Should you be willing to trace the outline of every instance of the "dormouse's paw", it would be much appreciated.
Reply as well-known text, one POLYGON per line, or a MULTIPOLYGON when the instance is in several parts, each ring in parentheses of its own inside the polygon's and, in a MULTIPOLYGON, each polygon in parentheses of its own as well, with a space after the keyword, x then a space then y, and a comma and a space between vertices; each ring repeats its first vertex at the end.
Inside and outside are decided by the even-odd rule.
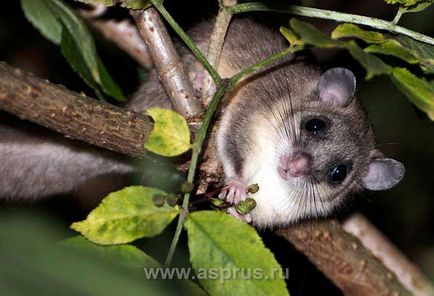
MULTIPOLYGON (((216 85, 214 83, 212 78, 206 70, 199 68, 197 69, 196 69, 192 78, 192 84, 194 89, 200 97, 203 97, 209 100, 210 100, 215 93, 217 89, 216 85)), ((208 104, 210 102, 208 101, 204 103, 208 104)))
POLYGON ((241 214, 236 211, 235 207, 230 207, 227 209, 227 213, 228 213, 232 216, 245 222, 250 224, 252 222, 252 218, 250 214, 248 213, 244 215, 241 214))
POLYGON ((247 187, 246 183, 236 178, 232 178, 227 180, 227 185, 222 189, 218 198, 226 200, 229 203, 233 204, 237 204, 241 201, 246 199, 247 187))

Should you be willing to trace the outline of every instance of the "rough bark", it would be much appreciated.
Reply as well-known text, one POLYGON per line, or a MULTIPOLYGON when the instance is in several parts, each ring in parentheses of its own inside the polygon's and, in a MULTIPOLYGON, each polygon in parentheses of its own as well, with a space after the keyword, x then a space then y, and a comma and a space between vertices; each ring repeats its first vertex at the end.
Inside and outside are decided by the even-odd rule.
POLYGON ((188 118, 198 115, 202 110, 200 101, 196 97, 193 87, 168 33, 157 11, 153 7, 142 11, 131 11, 139 29, 141 36, 147 45, 154 64, 159 74, 159 78, 171 100, 174 107, 179 113, 188 118))
POLYGON ((70 138, 81 140, 94 145, 135 157, 143 157, 145 153, 144 144, 152 128, 152 123, 149 117, 131 112, 127 112, 118 107, 89 98, 84 95, 71 91, 62 86, 53 84, 18 69, 12 67, 0 61, 0 108, 23 119, 26 119, 61 133, 70 138))
MULTIPOLYGON (((21 117, 55 130, 71 137, 128 155, 140 157, 144 155, 143 145, 151 129, 150 119, 145 116, 132 113, 88 98, 32 76, 0 62, 0 108, 21 117)), ((340 288, 347 295, 406 295, 410 293, 395 275, 400 272, 394 267, 387 267, 366 248, 359 239, 345 231, 336 220, 326 222, 313 222, 302 224, 279 230, 278 233, 292 243, 302 252, 340 288)), ((201 182, 204 188, 211 182, 217 181, 215 165, 207 166, 207 162, 217 163, 215 150, 207 154, 207 161, 201 167, 201 182)), ((181 103, 181 109, 189 110, 194 109, 195 101, 187 99, 181 103)), ((179 79, 179 72, 161 72, 168 79, 179 79)), ((147 29, 150 36, 154 35, 147 42, 154 43, 155 29, 151 24, 147 29)), ((154 62, 164 60, 164 56, 158 53, 153 57, 154 62)), ((370 236, 369 228, 376 229, 371 225, 364 225, 365 235, 370 236)), ((375 239, 380 246, 385 242, 381 236, 375 239)), ((429 282, 423 282, 424 276, 416 276, 425 285, 430 287, 429 282)), ((167 69, 174 69, 179 66, 176 62, 167 69)), ((207 147, 214 147, 212 136, 207 147)), ((159 43, 158 47, 164 51, 163 43, 159 43)), ((143 26, 142 20, 138 20, 138 24, 143 26)), ((418 269, 409 271, 417 274, 418 269)), ((136 15, 136 19, 144 16, 136 15)), ((170 85, 164 84, 170 90, 170 85)), ((188 112, 183 112, 188 116, 188 112)))
POLYGON ((384 265, 390 270, 394 271, 397 277, 404 286, 414 294, 420 296, 430 296, 434 295, 434 289, 428 280, 417 266, 415 265, 395 246, 368 220, 361 214, 356 213, 344 221, 342 225, 344 230, 356 237, 361 241, 363 245, 371 251, 375 257, 379 258, 384 265))
POLYGON ((146 69, 152 68, 153 64, 147 47, 145 43, 141 38, 137 29, 130 20, 126 20, 118 21, 114 20, 96 19, 87 16, 86 18, 89 24, 103 35, 107 40, 111 41, 137 61, 140 65, 146 69))
POLYGON ((377 258, 355 237, 346 232, 338 222, 334 220, 327 221, 315 221, 280 229, 277 233, 292 243, 297 249, 308 257, 310 261, 341 289, 345 295, 412 295, 397 278, 393 271, 387 269, 378 258, 377 258))

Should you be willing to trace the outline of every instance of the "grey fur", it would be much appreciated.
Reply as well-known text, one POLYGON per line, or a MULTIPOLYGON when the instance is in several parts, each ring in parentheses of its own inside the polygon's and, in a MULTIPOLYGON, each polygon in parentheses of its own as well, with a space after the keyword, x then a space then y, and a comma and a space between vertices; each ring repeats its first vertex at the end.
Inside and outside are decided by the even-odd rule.
MULTIPOLYGON (((258 183, 260 190, 254 197, 257 201, 257 206, 251 213, 253 223, 260 227, 284 225, 302 218, 321 216, 329 213, 342 204, 346 196, 368 184, 362 180, 367 175, 373 161, 373 155, 381 159, 381 155, 375 148, 374 136, 365 114, 357 100, 353 99, 356 85, 354 76, 351 71, 343 68, 332 69, 323 74, 318 67, 303 60, 289 57, 249 77, 232 97, 224 112, 220 129, 218 133, 218 144, 219 152, 229 184, 258 183), (306 179, 295 178, 285 183, 280 180, 273 180, 280 158, 295 151, 302 151, 312 156, 312 171, 306 179), (327 124, 327 131, 314 137, 302 127, 310 118, 322 118, 327 124), (330 169, 343 163, 348 166, 348 174, 342 183, 334 183, 329 180, 330 169), (267 151, 275 151, 267 159, 263 158, 267 151), (286 200, 278 195, 287 194, 286 200), (265 166, 277 166, 269 169, 265 166)), ((287 45, 279 33, 249 20, 240 20, 231 24, 222 60, 237 71, 283 49, 287 45)), ((383 166, 385 173, 380 175, 384 178, 376 188, 385 190, 398 183, 403 176, 402 171, 390 166, 383 166)))
POLYGON ((131 173, 135 170, 128 160, 114 153, 75 141, 67 139, 58 134, 26 122, 17 120, 11 116, 2 115, 0 122, 0 199, 15 200, 33 200, 44 197, 67 193, 95 177, 112 174, 126 174, 131 173))
MULTIPOLYGON (((286 224, 300 218, 322 215, 339 206, 347 194, 364 186, 362 178, 368 174, 370 162, 374 156, 378 159, 382 156, 375 149, 374 137, 365 115, 357 100, 350 100, 348 105, 338 106, 323 104, 319 98, 319 81, 333 81, 334 76, 324 78, 317 66, 308 63, 302 58, 288 57, 256 73, 242 82, 239 88, 227 101, 218 138, 219 154, 225 169, 227 179, 234 176, 242 178, 246 167, 256 165, 257 148, 263 144, 258 141, 257 132, 263 130, 274 138, 273 144, 283 149, 288 146, 306 151, 313 156, 314 179, 317 184, 321 184, 323 192, 312 199, 312 183, 295 183, 285 189, 293 195, 298 206, 289 210, 282 206, 268 217, 259 218, 253 222, 260 226, 286 224), (323 138, 313 138, 301 130, 301 126, 306 119, 313 116, 323 116, 327 118, 330 128, 323 138), (353 168, 343 184, 332 186, 326 182, 326 170, 335 163, 350 160, 353 168)), ((0 198, 19 199, 29 198, 34 199, 55 194, 68 192, 90 178, 110 173, 130 173, 135 169, 126 161, 115 154, 74 142, 52 134, 47 136, 45 131, 27 126, 12 127, 8 121, 0 122, 0 198)), ((223 50, 221 63, 227 70, 236 72, 284 48, 287 44, 279 33, 244 17, 231 23, 223 50)), ((171 107, 155 71, 151 71, 147 80, 125 108, 139 112, 155 106, 171 107)), ((202 23, 191 30, 190 34, 204 51, 211 29, 210 23, 202 23)), ((186 49, 181 46, 180 50, 192 81, 196 81, 202 67, 186 49)), ((258 203, 258 211, 275 197, 271 195, 258 203)), ((394 183, 403 176, 392 170, 390 176, 396 176, 394 183)), ((196 90, 200 93, 200 85, 195 84, 196 90)), ((261 164, 270 167, 270 162, 261 164)))

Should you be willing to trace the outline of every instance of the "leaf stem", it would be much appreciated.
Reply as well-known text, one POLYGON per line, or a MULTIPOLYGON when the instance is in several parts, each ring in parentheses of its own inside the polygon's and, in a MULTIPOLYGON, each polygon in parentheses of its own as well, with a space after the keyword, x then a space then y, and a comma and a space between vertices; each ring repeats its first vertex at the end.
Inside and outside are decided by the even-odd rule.
POLYGON ((289 47, 282 50, 268 57, 241 71, 230 78, 230 84, 231 88, 237 84, 242 78, 256 71, 257 70, 269 65, 275 61, 276 61, 284 57, 289 54, 294 53, 303 49, 303 47, 301 46, 295 46, 293 47, 289 47))
POLYGON ((185 32, 177 23, 165 8, 159 0, 149 0, 153 5, 170 25, 187 46, 191 50, 194 55, 202 64, 209 73, 216 85, 219 85, 222 79, 220 75, 219 75, 214 67, 210 64, 206 58, 194 43, 191 39, 185 32))
POLYGON ((252 2, 237 5, 229 8, 226 8, 229 13, 236 14, 258 11, 265 11, 283 13, 287 13, 295 15, 310 17, 332 20, 340 22, 345 22, 364 25, 377 29, 389 31, 389 32, 401 34, 431 45, 434 45, 434 38, 419 33, 396 25, 392 22, 370 17, 320 9, 280 3, 272 3, 252 2))
MULTIPOLYGON (((200 154, 201 153, 203 144, 206 138, 207 132, 214 114, 222 98, 225 94, 228 89, 228 80, 221 80, 216 92, 213 97, 209 105, 199 131, 195 142, 193 146, 192 158, 190 164, 188 173, 187 182, 193 183, 200 154)), ((187 217, 189 208, 190 193, 185 193, 182 206, 183 213, 180 214, 174 236, 167 256, 165 262, 165 266, 170 266, 182 229, 184 223, 187 217)))
POLYGON ((401 18, 403 14, 403 10, 400 8, 399 8, 393 20, 392 21, 393 24, 396 25, 397 25, 397 24, 401 18))

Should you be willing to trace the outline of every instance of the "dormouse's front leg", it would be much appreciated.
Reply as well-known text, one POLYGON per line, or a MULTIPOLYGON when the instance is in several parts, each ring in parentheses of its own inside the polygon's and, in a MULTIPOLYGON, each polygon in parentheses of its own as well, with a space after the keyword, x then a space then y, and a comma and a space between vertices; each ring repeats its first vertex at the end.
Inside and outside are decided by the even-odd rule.
POLYGON ((247 195, 248 187, 247 183, 240 177, 233 177, 227 178, 225 182, 227 184, 223 188, 220 193, 219 198, 225 200, 233 205, 232 207, 228 208, 227 212, 233 216, 239 219, 248 223, 252 223, 252 219, 250 214, 242 214, 238 213, 238 212, 234 206, 241 202, 245 200, 247 195))

